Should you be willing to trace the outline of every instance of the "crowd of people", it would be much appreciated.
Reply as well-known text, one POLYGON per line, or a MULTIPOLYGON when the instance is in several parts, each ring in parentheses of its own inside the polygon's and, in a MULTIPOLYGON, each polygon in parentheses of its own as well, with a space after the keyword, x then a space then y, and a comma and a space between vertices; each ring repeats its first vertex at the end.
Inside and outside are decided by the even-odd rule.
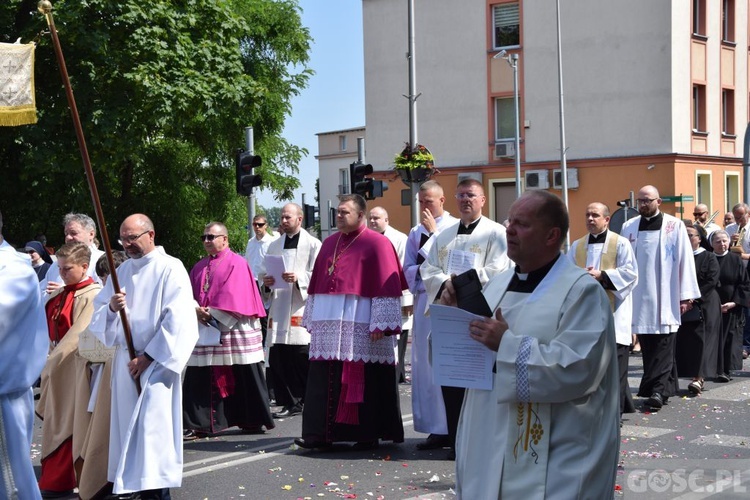
POLYGON ((0 439, 8 450, 8 474, 0 478, 1 491, 25 498, 64 496, 76 489, 83 499, 138 493, 140 499, 170 498, 169 490, 182 484, 183 443, 235 429, 257 435, 275 427, 275 419, 300 417, 300 437, 294 441, 302 450, 321 450, 345 443, 357 450, 375 449, 383 441, 404 442, 398 384, 407 382, 404 354, 411 331, 411 397, 415 431, 426 434, 417 450, 445 449, 447 459, 456 460, 457 493, 461 498, 544 497, 549 490, 568 498, 606 498, 613 491, 622 414, 637 411, 628 382, 628 361, 637 338, 645 367, 638 391, 643 407, 656 412, 679 392, 678 378, 689 378, 688 392, 699 396, 707 379, 727 383, 747 355, 744 333, 750 308, 750 282, 746 268, 750 253, 750 209, 741 203, 724 216, 724 229, 713 223, 704 204, 695 205, 694 220, 683 221, 661 211, 659 192, 653 185, 641 188, 636 199, 639 215, 625 222, 619 235, 609 230, 610 212, 606 203, 590 202, 585 213, 587 235, 574 241, 566 255, 560 249, 570 228, 567 209, 558 197, 543 191, 528 191, 512 204, 507 222, 499 224, 482 215, 486 199, 482 183, 466 178, 456 186, 457 218, 446 211, 443 187, 432 179, 419 187, 420 222, 406 235, 392 227, 384 207, 368 208, 359 195, 341 195, 336 214, 337 232, 322 242, 303 228, 303 208, 291 202, 282 208, 278 235, 273 235, 263 214, 254 218, 244 257, 231 250, 227 226, 215 220, 205 225, 200 236, 206 255, 189 270, 156 243, 156 229, 146 214, 132 214, 119 225, 121 251, 113 255, 118 281, 109 280, 109 261, 98 248, 95 222, 85 214, 68 214, 63 221, 65 244, 55 251, 37 238, 16 249, 0 241, 0 351, 20 360, 23 370, 0 368, 0 401, 3 413, 0 439), (468 335, 494 353, 491 390, 437 384, 431 353, 431 304, 474 310, 481 301, 489 311, 468 324, 468 335), (31 407, 42 421, 41 473, 37 479, 28 457, 33 422, 31 407), (29 388, 40 376, 40 394, 35 404, 29 388), (469 304, 462 297, 468 285, 478 293, 469 304))

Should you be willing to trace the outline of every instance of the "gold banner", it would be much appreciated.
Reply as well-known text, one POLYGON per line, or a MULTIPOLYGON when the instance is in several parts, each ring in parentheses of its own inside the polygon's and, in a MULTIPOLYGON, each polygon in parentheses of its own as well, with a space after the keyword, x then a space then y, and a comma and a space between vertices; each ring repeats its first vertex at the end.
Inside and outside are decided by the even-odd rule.
POLYGON ((37 123, 34 80, 34 58, 35 44, 14 44, 0 43, 0 126, 16 126, 37 123))

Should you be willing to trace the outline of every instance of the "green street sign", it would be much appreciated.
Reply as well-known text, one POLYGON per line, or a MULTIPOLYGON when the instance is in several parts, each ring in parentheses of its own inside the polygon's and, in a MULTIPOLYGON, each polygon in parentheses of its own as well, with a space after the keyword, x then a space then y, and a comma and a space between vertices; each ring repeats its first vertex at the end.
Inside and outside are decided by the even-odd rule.
POLYGON ((679 196, 665 196, 661 197, 663 203, 664 202, 677 202, 681 203, 686 202, 690 202, 694 201, 694 196, 690 195, 683 195, 679 196))

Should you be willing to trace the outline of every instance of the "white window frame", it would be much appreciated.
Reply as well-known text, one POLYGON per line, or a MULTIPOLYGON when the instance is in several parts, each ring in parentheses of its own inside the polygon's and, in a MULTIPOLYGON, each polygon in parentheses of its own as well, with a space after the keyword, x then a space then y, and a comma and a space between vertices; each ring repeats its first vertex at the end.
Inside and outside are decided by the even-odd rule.
POLYGON ((342 193, 351 193, 351 184, 350 173, 349 168, 339 168, 339 185, 342 186, 342 193))
POLYGON ((724 172, 724 189, 725 211, 730 212, 733 206, 740 202, 741 196, 740 174, 737 172, 724 172), (736 187, 736 193, 730 193, 728 183, 729 178, 735 178, 733 183, 736 187))
POLYGON ((520 2, 507 2, 498 4, 492 6, 492 39, 493 49, 497 50, 505 48, 506 49, 520 47, 521 30, 520 21, 520 2), (515 5, 518 25, 518 43, 510 45, 497 45, 496 31, 498 20, 500 14, 499 11, 503 8, 511 7, 515 5))
POLYGON ((502 141, 511 140, 515 141, 515 130, 518 130, 515 126, 515 104, 513 96, 500 96, 494 98, 493 106, 494 108, 494 134, 496 143, 502 141), (498 101, 503 100, 510 102, 510 109, 512 126, 514 132, 510 136, 504 137, 499 137, 498 118, 498 101))
POLYGON ((696 170, 695 175, 695 189, 694 204, 704 204, 708 206, 710 211, 712 204, 712 182, 713 180, 712 171, 708 170, 696 170), (706 179, 708 186, 702 186, 701 179, 706 179), (704 192, 706 195, 704 198, 704 192))

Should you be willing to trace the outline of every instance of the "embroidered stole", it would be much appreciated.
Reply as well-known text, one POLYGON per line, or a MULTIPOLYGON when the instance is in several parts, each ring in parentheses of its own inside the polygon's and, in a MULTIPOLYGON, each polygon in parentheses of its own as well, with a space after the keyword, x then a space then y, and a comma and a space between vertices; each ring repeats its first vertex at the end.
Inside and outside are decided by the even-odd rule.
MULTIPOLYGON (((616 269, 617 238, 613 236, 611 231, 608 231, 602 250, 600 261, 599 270, 616 269)), ((578 240, 578 244, 576 248, 575 259, 576 265, 585 269, 587 265, 588 239, 588 235, 578 240)), ((615 312, 615 298, 612 290, 605 290, 609 299, 611 310, 615 312)))
MULTIPOLYGON (((517 335, 529 337, 521 342, 516 363, 516 376, 518 399, 515 405, 507 404, 510 413, 508 420, 508 439, 503 462, 501 498, 506 496, 502 493, 524 491, 527 498, 546 498, 545 489, 548 466, 551 408, 550 404, 530 401, 528 388, 521 385, 529 382, 521 375, 526 371, 532 337, 542 343, 547 343, 553 339, 559 327, 560 311, 570 288, 582 277, 581 270, 572 265, 564 258, 560 258, 542 281, 519 308, 516 318, 508 327, 517 335)), ((500 306, 514 272, 509 270, 492 279, 484 294, 493 312, 500 306)), ((507 383, 499 380, 495 383, 507 383)))

